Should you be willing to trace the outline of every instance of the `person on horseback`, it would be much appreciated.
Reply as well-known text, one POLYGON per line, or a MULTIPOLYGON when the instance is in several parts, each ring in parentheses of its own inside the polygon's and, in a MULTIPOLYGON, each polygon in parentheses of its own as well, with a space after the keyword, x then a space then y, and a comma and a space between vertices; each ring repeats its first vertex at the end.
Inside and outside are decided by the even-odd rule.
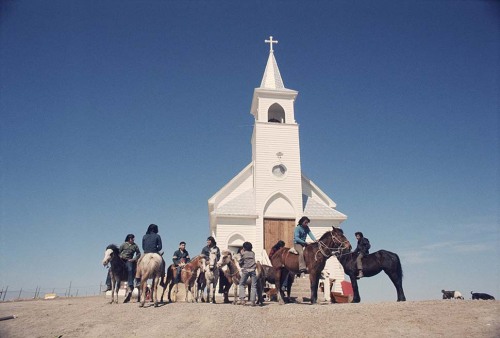
MULTIPOLYGON (((150 253, 154 253, 159 254, 162 258, 161 270, 162 272, 161 276, 165 276, 165 262, 163 258, 163 253, 161 252, 162 248, 162 241, 160 236, 158 233, 158 226, 155 224, 150 224, 145 235, 143 236, 142 243, 142 247, 145 254, 150 253)), ((160 280, 160 284, 163 288, 165 286, 163 278, 160 280)), ((136 279, 140 278, 140 271, 137 271, 136 275, 136 279)))
POLYGON ((138 246, 135 243, 135 236, 132 234, 128 234, 125 239, 125 242, 120 246, 119 251, 119 255, 121 259, 125 261, 127 269, 128 275, 128 285, 130 290, 124 302, 128 302, 130 300, 134 286, 134 279, 136 272, 137 261, 141 257, 141 253, 138 246))
POLYGON ((369 240, 363 236, 362 232, 356 232, 355 234, 357 241, 357 246, 354 252, 359 254, 357 255, 356 262, 358 271, 358 275, 355 279, 359 279, 364 277, 362 269, 362 259, 363 257, 368 255, 369 254, 369 250, 371 246, 369 240))
POLYGON ((279 240, 271 249, 271 250, 268 256, 269 256, 270 259, 274 254, 275 253, 280 249, 285 246, 285 242, 281 240, 279 240))
POLYGON ((190 262, 189 252, 185 249, 186 245, 187 244, 183 241, 182 240, 179 244, 179 249, 174 252, 172 260, 176 268, 177 273, 175 278, 174 280, 174 284, 178 283, 180 280, 181 271, 184 266, 188 263, 190 262))
POLYGON ((216 242, 213 236, 209 236, 207 239, 207 246, 206 246, 202 249, 201 254, 207 256, 205 257, 209 257, 210 255, 210 251, 213 249, 215 249, 217 253, 217 263, 220 259, 220 249, 217 247, 216 242))
POLYGON ((239 261, 241 268, 241 278, 239 284, 239 305, 245 305, 245 289, 246 283, 249 277, 251 278, 250 305, 255 307, 257 284, 256 267, 255 254, 252 250, 252 244, 249 242, 244 242, 242 248, 240 252, 241 257, 239 261))
POLYGON ((310 218, 303 216, 299 221, 295 229, 294 234, 294 249, 298 252, 299 256, 299 269, 300 277, 304 278, 307 271, 306 263, 305 262, 303 252, 304 249, 307 245, 306 239, 308 234, 313 241, 317 241, 314 235, 310 230, 308 226, 310 222, 310 218))

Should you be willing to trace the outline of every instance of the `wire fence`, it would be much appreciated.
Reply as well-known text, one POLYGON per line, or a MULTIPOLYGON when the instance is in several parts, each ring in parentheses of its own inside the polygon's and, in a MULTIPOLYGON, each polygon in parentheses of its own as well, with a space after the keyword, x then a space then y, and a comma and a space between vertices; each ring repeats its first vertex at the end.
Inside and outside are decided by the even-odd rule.
POLYGON ((38 286, 34 289, 22 289, 17 290, 10 288, 8 286, 0 288, 0 302, 22 300, 39 299, 59 297, 76 297, 95 296, 100 294, 106 290, 106 285, 102 283, 98 285, 82 286, 73 286, 70 281, 68 288, 46 288, 38 286))

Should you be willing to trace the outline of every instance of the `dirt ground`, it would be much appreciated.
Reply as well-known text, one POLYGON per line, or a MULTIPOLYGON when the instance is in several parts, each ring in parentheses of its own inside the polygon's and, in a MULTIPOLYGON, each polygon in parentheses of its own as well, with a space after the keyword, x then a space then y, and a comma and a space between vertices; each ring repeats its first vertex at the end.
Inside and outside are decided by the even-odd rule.
POLYGON ((37 300, 0 303, 0 317, 18 315, 15 319, 0 321, 0 337, 179 337, 236 336, 269 337, 279 336, 296 337, 314 336, 318 337, 337 336, 372 337, 413 337, 432 336, 455 337, 500 337, 500 303, 496 301, 443 300, 371 303, 367 304, 287 304, 267 303, 262 307, 239 306, 228 304, 186 303, 182 302, 167 304, 155 308, 148 302, 145 308, 139 308, 136 302, 110 305, 104 295, 94 297, 62 298, 51 300, 37 300))

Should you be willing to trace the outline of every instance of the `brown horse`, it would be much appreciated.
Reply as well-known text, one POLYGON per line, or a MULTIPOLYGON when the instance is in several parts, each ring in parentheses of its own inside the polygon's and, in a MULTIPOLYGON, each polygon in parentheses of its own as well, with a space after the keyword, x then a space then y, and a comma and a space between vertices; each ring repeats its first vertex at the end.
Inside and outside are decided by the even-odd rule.
MULTIPOLYGON (((197 276, 198 270, 206 265, 206 257, 203 255, 198 255, 185 265, 181 271, 180 281, 184 284, 186 292, 185 298, 185 302, 188 302, 188 294, 191 293, 191 302, 194 302, 195 298, 193 287, 195 283, 197 276)), ((168 301, 172 303, 171 294, 171 290, 172 290, 177 272, 177 270, 174 264, 169 266, 166 275, 166 279, 165 284, 168 285, 168 301)), ((174 301, 177 301, 178 283, 174 285, 176 285, 176 290, 174 293, 174 301)), ((163 298, 166 288, 166 286, 163 290, 161 297, 161 302, 163 302, 163 298)))
POLYGON ((154 300, 154 307, 158 307, 158 284, 162 278, 163 268, 163 261, 162 257, 158 254, 154 253, 146 253, 142 258, 139 263, 138 271, 140 271, 141 279, 139 291, 140 289, 142 296, 142 300, 139 306, 143 307, 145 303, 146 296, 147 280, 152 278, 152 286, 151 299, 154 300))
MULTIPOLYGON (((311 304, 317 303, 317 293, 319 281, 321 273, 325 266, 327 259, 334 255, 338 255, 351 250, 351 245, 340 228, 332 227, 332 230, 328 231, 316 242, 306 246, 304 249, 304 257, 309 275, 311 292, 311 304)), ((271 258, 272 265, 275 270, 275 285, 279 292, 279 303, 284 305, 284 293, 281 287, 281 276, 282 272, 288 271, 295 274, 299 273, 299 268, 298 255, 289 253, 289 248, 284 247, 278 250, 271 258)))
MULTIPOLYGON (((221 257, 220 262, 220 267, 227 266, 228 270, 224 271, 224 274, 228 281, 233 284, 234 293, 234 297, 233 304, 236 304, 238 299, 238 292, 239 284, 241 277, 241 270, 238 262, 233 256, 232 251, 224 250, 221 257)), ((263 297, 262 293, 265 282, 265 275, 262 266, 260 262, 256 262, 256 267, 257 287, 256 292, 257 300, 257 304, 263 305, 263 297)), ((249 288, 251 284, 251 279, 249 278, 246 283, 249 288)))

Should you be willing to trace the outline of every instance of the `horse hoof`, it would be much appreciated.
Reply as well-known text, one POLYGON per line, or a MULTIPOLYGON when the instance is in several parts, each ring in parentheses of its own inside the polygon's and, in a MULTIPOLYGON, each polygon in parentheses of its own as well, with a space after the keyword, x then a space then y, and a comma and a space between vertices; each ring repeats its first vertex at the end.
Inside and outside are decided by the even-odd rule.
POLYGON ((141 303, 140 302, 139 307, 143 308, 141 307, 144 307, 144 305, 145 304, 141 303))
POLYGON ((154 304, 154 307, 158 307, 158 303, 156 301, 154 304))

